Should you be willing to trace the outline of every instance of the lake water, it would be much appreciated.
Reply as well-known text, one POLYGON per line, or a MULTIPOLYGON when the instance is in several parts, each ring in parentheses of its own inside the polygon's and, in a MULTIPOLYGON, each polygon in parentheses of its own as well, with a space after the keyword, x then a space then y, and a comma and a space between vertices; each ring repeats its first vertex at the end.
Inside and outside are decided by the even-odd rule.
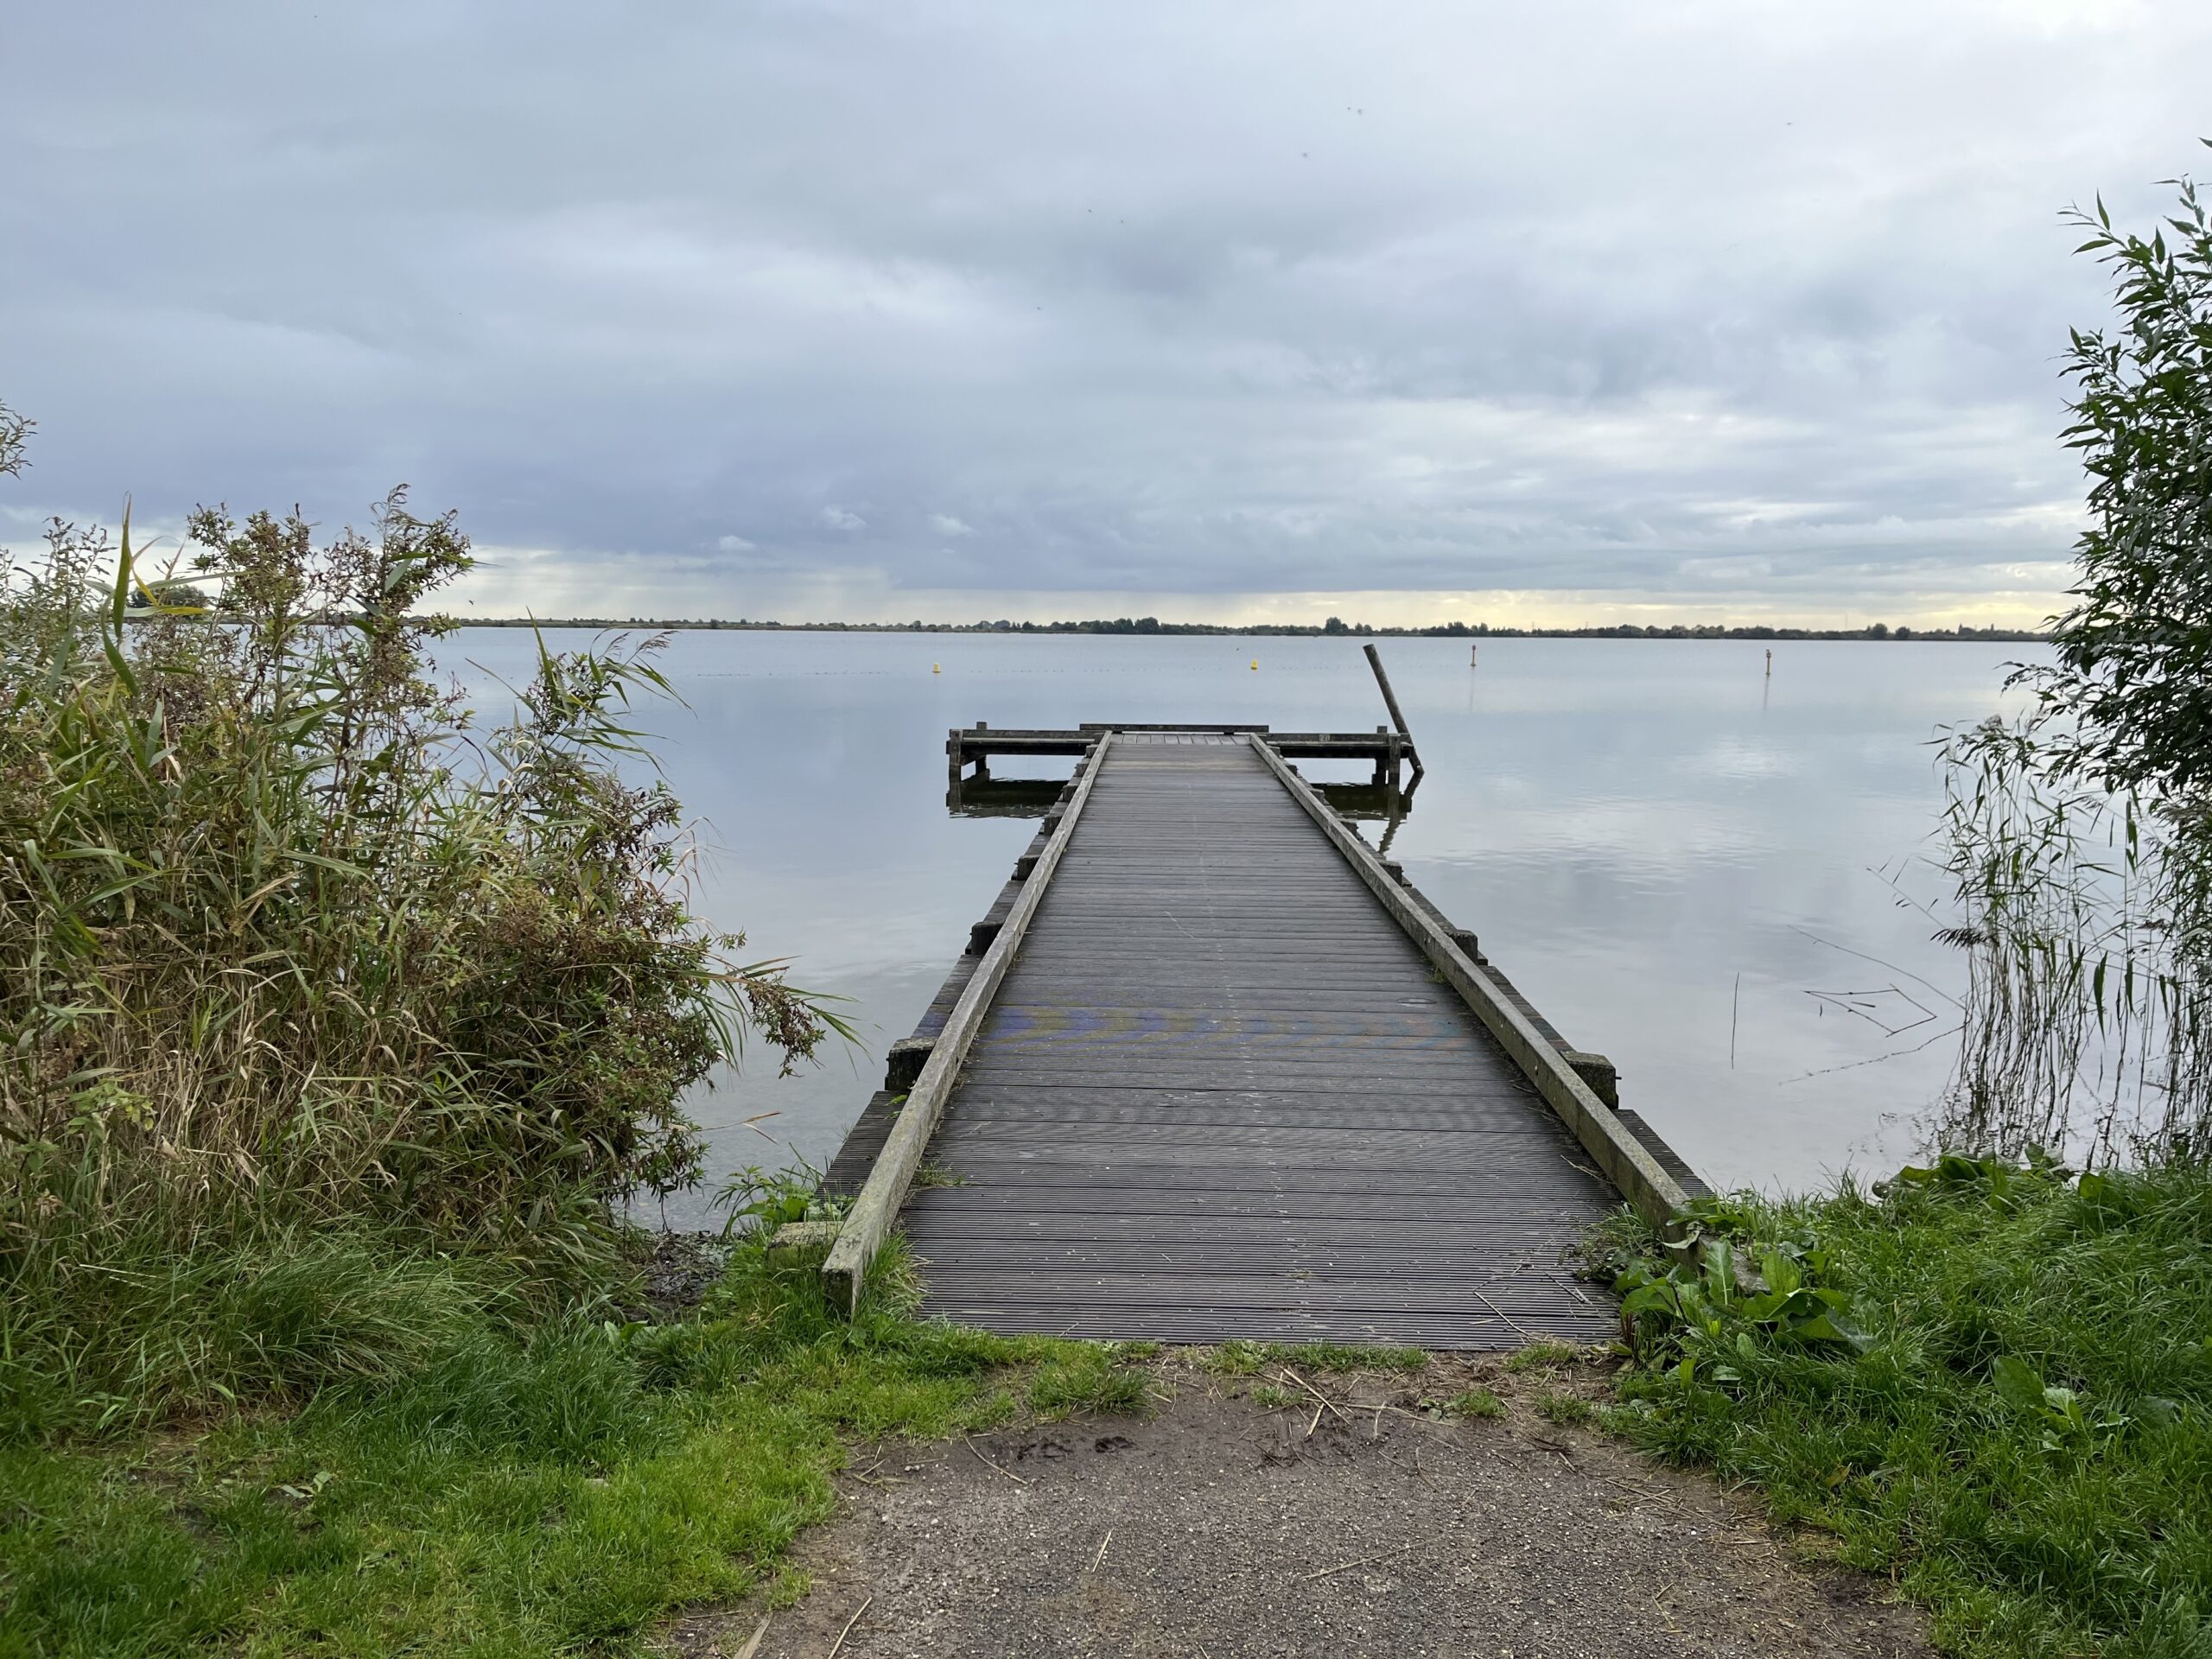
MULTIPOLYGON (((1466 641, 1391 639, 1379 645, 1427 769, 1390 853, 1577 1046, 1610 1055, 1632 1104, 1715 1186, 1803 1187, 1847 1166, 1880 1174, 1908 1157, 1948 1071, 1961 961, 1876 870, 1902 871, 1911 895, 1941 892, 1921 860, 1942 799, 1929 742, 1937 728, 1998 711, 2006 665, 2032 646, 1782 641, 1769 678, 1761 643, 1486 639, 1472 669, 1466 641)), ((1264 721, 1281 730, 1368 729, 1385 715, 1356 639, 681 632, 662 662, 689 707, 647 710, 664 775, 702 823, 708 851, 695 903, 715 925, 749 935, 748 957, 791 957, 793 982, 845 996, 869 1046, 785 1081, 757 1058, 692 1104, 711 1133, 716 1171, 827 1160, 880 1077, 882 1047, 910 1031, 1036 829, 1028 820, 950 817, 945 808, 944 734, 950 726, 1071 727, 1084 721, 1264 721)), ((532 643, 524 631, 468 630, 440 651, 511 682, 526 675, 532 643)), ((1306 761, 1309 778, 1362 779, 1363 766, 1306 761)), ((671 1223, 701 1224, 702 1197, 670 1202, 671 1223)), ((995 776, 1056 769, 997 762, 995 776)))

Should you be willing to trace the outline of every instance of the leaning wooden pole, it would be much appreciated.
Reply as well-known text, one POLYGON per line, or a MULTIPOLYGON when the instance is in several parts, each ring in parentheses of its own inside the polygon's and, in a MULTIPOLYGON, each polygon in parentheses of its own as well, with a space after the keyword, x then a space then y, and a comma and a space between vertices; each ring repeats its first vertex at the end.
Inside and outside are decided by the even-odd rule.
POLYGON ((844 1218, 822 1269, 825 1289, 833 1303, 849 1313, 856 1310, 868 1268, 896 1221, 964 1060, 1072 835, 1114 739, 1109 731, 1098 737, 1058 827, 1038 859, 1015 903, 945 1022, 852 1207, 844 1218))
POLYGON ((1414 772, 1417 778, 1424 771, 1420 753, 1382 663, 1376 645, 1370 641, 1363 646, 1364 653, 1377 682, 1395 728, 1412 752, 1414 772))

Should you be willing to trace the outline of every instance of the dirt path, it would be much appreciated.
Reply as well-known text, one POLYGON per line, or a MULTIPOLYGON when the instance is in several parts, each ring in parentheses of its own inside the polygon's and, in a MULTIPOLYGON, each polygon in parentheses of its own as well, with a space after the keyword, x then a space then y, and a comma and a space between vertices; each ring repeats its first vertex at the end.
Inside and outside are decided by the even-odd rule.
MULTIPOLYGON (((887 1446, 859 1460, 842 1483, 849 1506, 794 1553, 815 1586, 803 1603, 772 1615, 754 1659, 890 1659, 892 1656, 1121 1656, 1141 1659, 1258 1659, 1262 1656, 1930 1656, 1917 1615, 1881 1601, 1877 1582, 1796 1563, 1745 1497, 1731 1501, 1711 1480, 1656 1466, 1603 1436, 1548 1421, 1535 1407, 1549 1392, 1603 1393, 1597 1375, 1514 1376, 1436 1360, 1424 1374, 1311 1378, 1340 1408, 1323 1408, 1277 1369, 1228 1380, 1170 1360, 1154 1370, 1152 1419, 1088 1418, 928 1447, 887 1446), (1503 1419, 1437 1421, 1420 1409, 1482 1379, 1508 1400, 1503 1419)), ((689 1619, 671 1635, 680 1653, 741 1655, 764 1614, 741 1607, 689 1619)))

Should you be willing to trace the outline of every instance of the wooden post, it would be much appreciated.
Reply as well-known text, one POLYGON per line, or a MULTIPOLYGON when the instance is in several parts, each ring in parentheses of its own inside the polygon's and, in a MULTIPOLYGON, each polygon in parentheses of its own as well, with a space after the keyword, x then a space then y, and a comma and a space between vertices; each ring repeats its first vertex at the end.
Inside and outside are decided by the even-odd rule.
MULTIPOLYGON (((1364 653, 1376 679, 1397 734, 1408 747, 1415 747, 1414 764, 1417 775, 1421 770, 1417 747, 1414 745, 1409 728, 1383 668, 1376 645, 1370 642, 1364 646, 1364 653)), ((1395 745, 1392 748, 1390 785, 1395 791, 1399 781, 1395 745)))

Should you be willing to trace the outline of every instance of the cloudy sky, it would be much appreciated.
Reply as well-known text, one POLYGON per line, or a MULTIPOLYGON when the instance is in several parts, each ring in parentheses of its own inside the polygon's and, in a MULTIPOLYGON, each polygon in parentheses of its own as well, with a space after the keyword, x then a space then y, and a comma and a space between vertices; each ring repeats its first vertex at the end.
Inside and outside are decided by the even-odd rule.
POLYGON ((2034 620, 2051 608, 2078 516, 2078 473, 2056 442, 2065 328, 2103 315, 2103 284, 2056 215, 2095 192, 2139 223, 2170 196, 2155 181, 2212 161, 2212 6, 2018 0, 1726 3, 165 3, 10 5, 0 48, 0 397, 40 421, 30 473, 0 487, 0 533, 21 545, 44 514, 175 523, 194 502, 291 505, 335 526, 404 480, 424 508, 457 507, 486 559, 464 596, 480 613, 971 618, 1154 612, 1173 617, 1564 620, 2034 620))

